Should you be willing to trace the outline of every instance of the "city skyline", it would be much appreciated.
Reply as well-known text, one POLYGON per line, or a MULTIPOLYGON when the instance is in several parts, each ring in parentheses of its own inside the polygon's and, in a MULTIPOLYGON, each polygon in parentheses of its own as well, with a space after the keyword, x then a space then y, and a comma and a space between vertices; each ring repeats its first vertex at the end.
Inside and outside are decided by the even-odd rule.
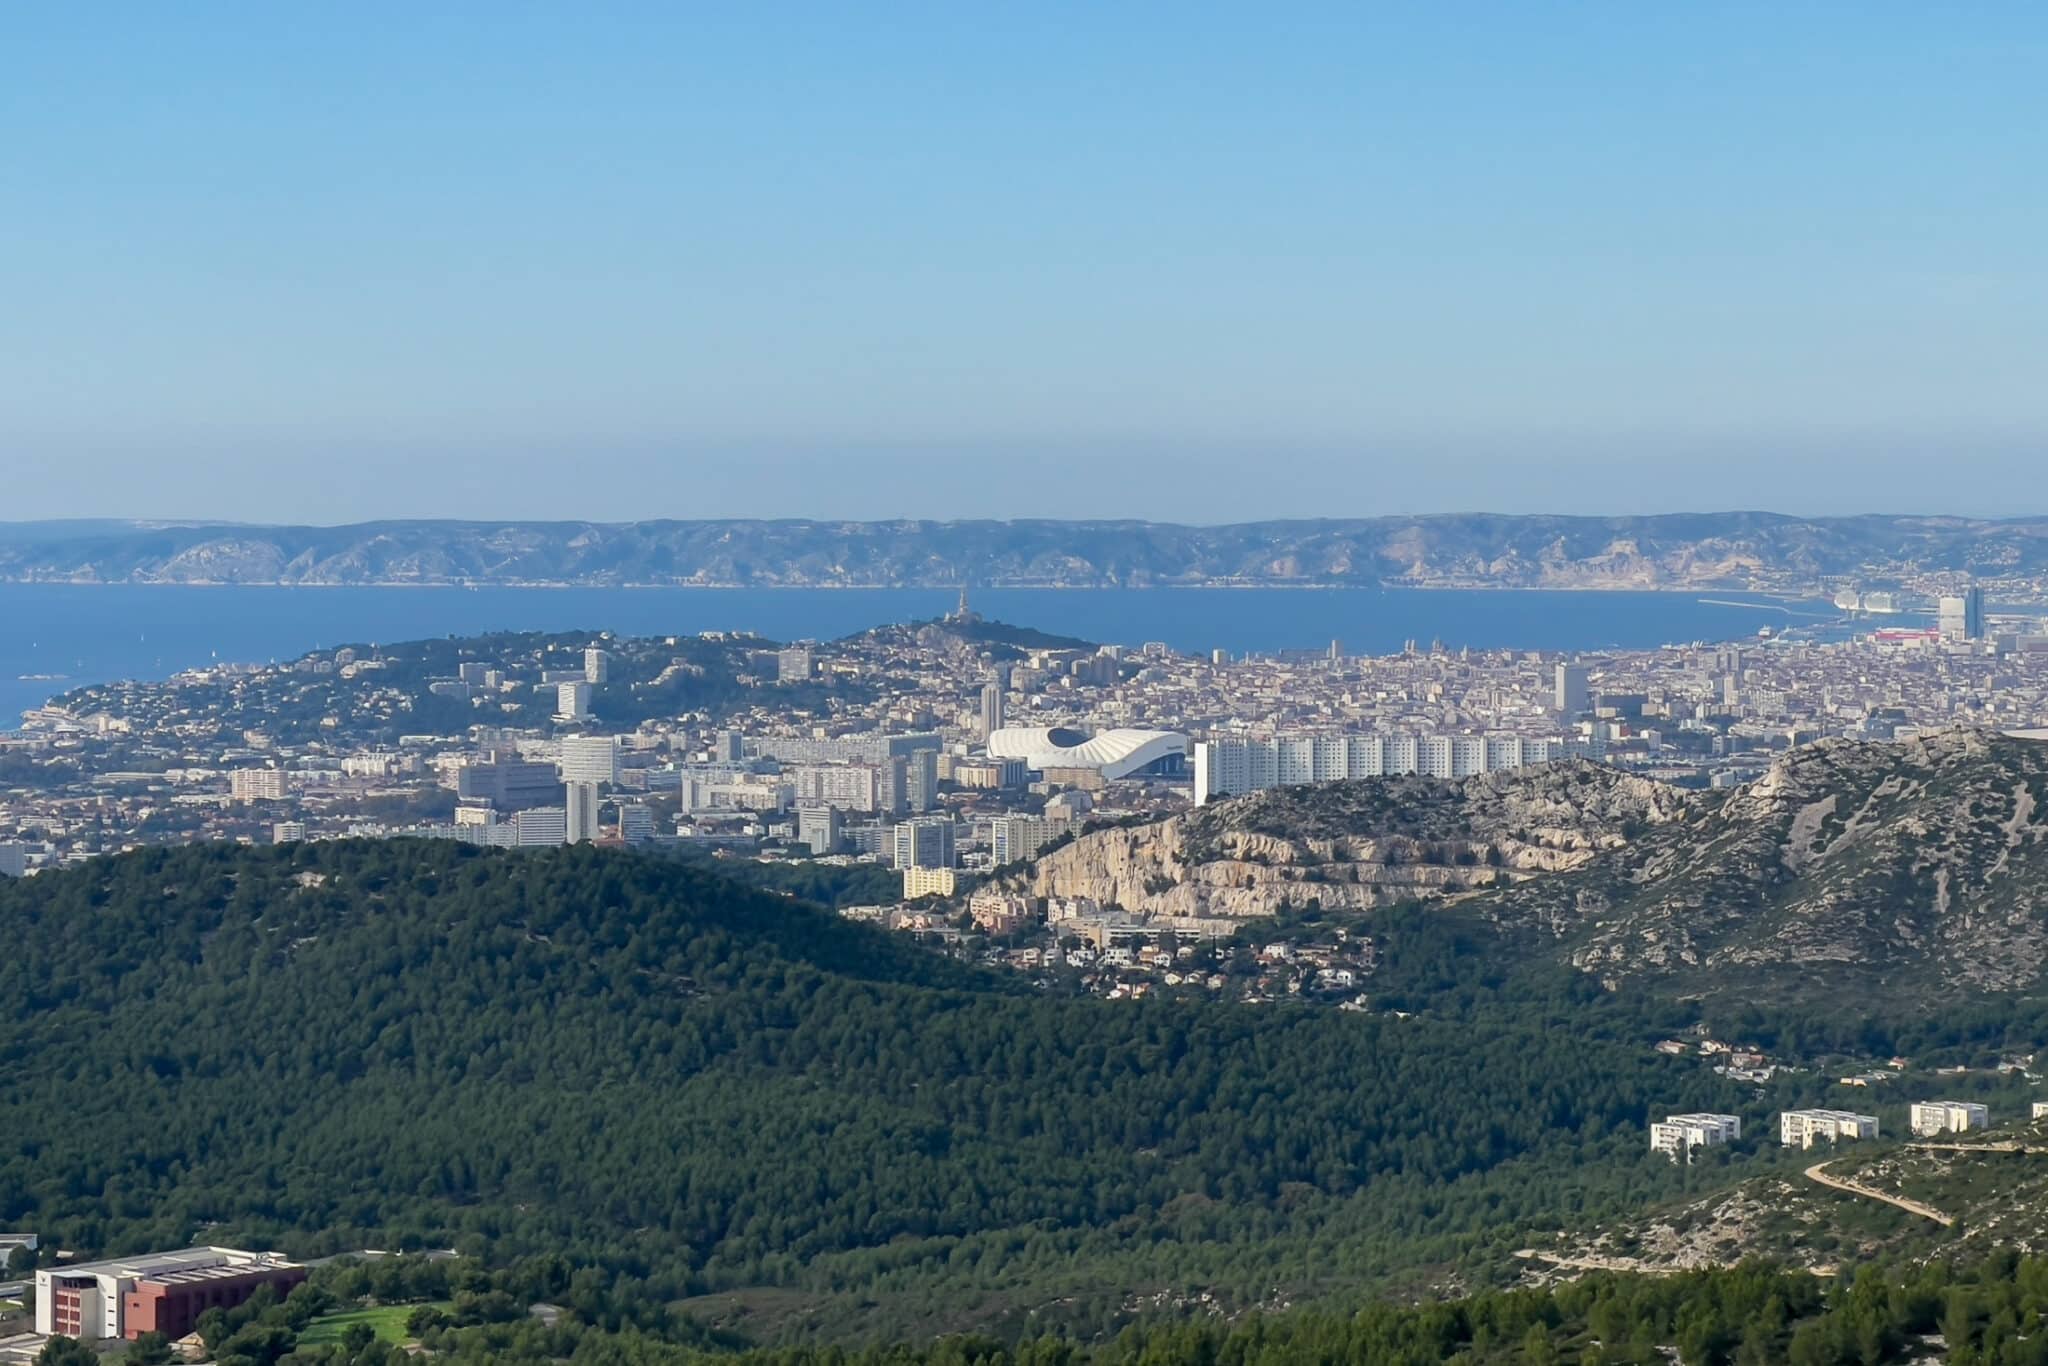
POLYGON ((18 284, 0 339, 11 382, 0 420, 10 519, 86 515, 326 524, 392 516, 1071 516, 1077 498, 1178 522, 1495 507, 1646 512, 1735 503, 1809 513, 1899 509, 1939 486, 1945 512, 2008 513, 2048 434, 2031 360, 2048 346, 2040 241, 2048 192, 2014 171, 2048 154, 2037 69, 2048 21, 2031 8, 1995 5, 1967 26, 1930 11, 1734 6, 1703 15, 1611 6, 1462 15, 1311 5, 1279 18, 1135 8, 1113 14, 962 16, 910 6, 759 17, 619 4, 572 16, 471 6, 320 15, 214 4, 97 22, 55 10, 17 16, 9 36, 23 57, 0 101, 24 201, 10 233, 18 284))

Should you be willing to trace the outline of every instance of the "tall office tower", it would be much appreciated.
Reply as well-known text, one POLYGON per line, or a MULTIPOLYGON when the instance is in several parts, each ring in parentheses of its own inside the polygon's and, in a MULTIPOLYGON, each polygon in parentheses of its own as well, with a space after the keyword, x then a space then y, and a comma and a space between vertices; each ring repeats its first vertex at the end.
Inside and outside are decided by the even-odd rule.
POLYGON ((569 736, 562 739, 560 766, 562 780, 569 783, 612 785, 618 782, 620 751, 615 738, 610 736, 569 736))
POLYGON ((906 802, 909 810, 918 813, 930 812, 938 805, 938 752, 930 750, 921 750, 904 757, 906 776, 906 802))
POLYGON ((565 842, 572 844, 593 841, 598 837, 599 800, 599 785, 593 782, 571 781, 566 786, 565 842))
POLYGON ((813 856, 823 856, 837 852, 841 837, 841 814, 839 808, 822 802, 800 803, 797 809, 797 840, 808 847, 813 856))
POLYGON ((949 868, 954 866, 954 827, 950 817, 922 817, 897 823, 893 831, 894 864, 897 869, 918 868, 949 868))
POLYGON ((980 716, 982 735, 984 741, 1002 728, 1004 719, 1004 695, 1002 685, 992 680, 982 687, 980 702, 980 716))
POLYGON ((1971 587, 1959 596, 1945 596, 1939 599, 1938 616, 1939 633, 1943 640, 1972 641, 1983 639, 1985 634, 1983 593, 1981 588, 1971 587))
POLYGON ((603 684, 608 681, 610 657, 609 653, 601 648, 592 646, 584 650, 584 676, 586 681, 594 685, 603 684))
POLYGON ((1330 644, 1327 657, 1330 663, 1339 663, 1344 659, 1340 639, 1333 638, 1330 644))
POLYGON ((1566 720, 1574 718, 1590 710, 1589 675, 1584 665, 1561 663, 1556 666, 1553 706, 1566 720))
POLYGON ((1218 648, 1211 650, 1210 661, 1213 666, 1226 666, 1230 661, 1230 655, 1227 649, 1218 648))
POLYGON ((909 797, 908 765, 906 755, 887 756, 878 766, 879 770, 877 785, 876 810, 885 815, 903 815, 908 808, 909 797))
POLYGON ((806 681, 811 677, 813 666, 813 655, 809 648, 801 646, 791 646, 778 651, 776 658, 778 682, 785 683, 806 681))
POLYGON ((739 762, 743 759, 744 749, 743 737, 738 730, 727 729, 719 732, 713 751, 714 760, 722 762, 739 762))
POLYGON ((574 681, 557 684, 557 715, 568 719, 580 719, 589 715, 592 686, 588 681, 574 681))

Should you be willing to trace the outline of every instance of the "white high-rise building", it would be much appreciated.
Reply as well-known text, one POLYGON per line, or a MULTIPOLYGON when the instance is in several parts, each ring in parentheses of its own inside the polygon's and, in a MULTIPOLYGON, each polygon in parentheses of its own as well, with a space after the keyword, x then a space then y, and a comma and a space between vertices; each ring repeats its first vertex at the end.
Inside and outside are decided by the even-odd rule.
POLYGON ((923 868, 950 868, 954 866, 954 827, 950 817, 923 817, 899 822, 893 830, 894 862, 896 869, 923 868))
POLYGON ((1941 639, 1968 642, 1985 638, 1984 596, 1981 588, 1971 587, 1958 596, 1941 596, 1938 605, 1938 626, 1941 639))
POLYGON ((606 650, 594 646, 584 649, 584 676, 586 681, 594 685, 608 683, 610 656, 606 650))
POLYGON ((991 680, 982 687, 980 698, 980 720, 983 740, 993 735, 1004 725, 1004 693, 1000 682, 991 680))
POLYGON ((1461 778, 1548 762, 1565 754, 1562 741, 1511 736, 1426 736, 1341 733, 1203 742, 1194 747, 1196 802, 1288 785, 1418 773, 1443 778, 1461 778))
POLYGON ((588 681, 577 680, 558 683, 557 688, 557 716, 567 719, 580 719, 589 716, 592 686, 588 681))
POLYGON ((305 823, 296 821, 277 822, 273 826, 273 843, 284 844, 304 841, 308 835, 305 823))
POLYGON ((288 794, 286 773, 281 769, 259 768, 235 769, 230 776, 231 798, 237 801, 284 800, 288 794))
POLYGON ((1560 663, 1556 666, 1553 707, 1566 720, 1572 720, 1590 710, 1591 702, 1588 669, 1583 665, 1560 663))
POLYGON ((572 844, 594 841, 598 838, 600 800, 598 783, 583 781, 572 781, 566 784, 564 827, 565 842, 572 844))
POLYGON ((998 867, 1034 856, 1046 845, 1073 829, 1073 821, 1063 818, 1050 818, 1022 815, 1011 815, 991 818, 990 827, 993 865, 998 867))
POLYGON ((620 750, 615 736, 564 736, 560 748, 560 773, 563 782, 612 785, 618 782, 620 750))
POLYGON ((567 820, 565 807, 533 807, 513 813, 510 822, 512 833, 511 843, 522 847, 560 845, 567 842, 567 820))

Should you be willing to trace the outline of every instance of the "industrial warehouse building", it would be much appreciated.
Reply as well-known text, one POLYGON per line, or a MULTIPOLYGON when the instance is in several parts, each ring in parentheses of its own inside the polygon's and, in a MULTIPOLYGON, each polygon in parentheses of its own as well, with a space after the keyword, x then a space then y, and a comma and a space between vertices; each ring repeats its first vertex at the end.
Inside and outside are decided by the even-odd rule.
POLYGON ((273 1253, 250 1252, 218 1247, 196 1248, 39 1270, 36 1274, 36 1332, 48 1336, 61 1335, 84 1340, 131 1340, 151 1330, 174 1340, 192 1332, 200 1315, 210 1308, 230 1309, 243 1303, 263 1285, 273 1286, 281 1297, 306 1277, 306 1269, 273 1253))

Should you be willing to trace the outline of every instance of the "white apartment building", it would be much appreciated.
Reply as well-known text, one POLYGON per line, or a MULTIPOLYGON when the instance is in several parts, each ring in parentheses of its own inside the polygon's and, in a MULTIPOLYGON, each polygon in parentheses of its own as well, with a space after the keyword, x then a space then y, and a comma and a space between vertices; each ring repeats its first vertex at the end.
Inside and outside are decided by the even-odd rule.
POLYGON ((1704 1112, 1667 1115, 1665 1121, 1649 1125, 1649 1143, 1652 1151, 1663 1153, 1676 1161, 1682 1157, 1689 1161, 1693 1148, 1724 1145, 1741 1137, 1741 1122, 1739 1116, 1704 1112))
POLYGON ((1949 1101, 1915 1102, 1910 1108, 1910 1128, 1915 1135, 1924 1136, 1980 1130, 1989 1127, 1988 1108, 1983 1104, 1949 1101))
POLYGON ((589 682, 578 680, 556 684, 557 698, 556 716, 568 719, 579 719, 589 716, 593 689, 589 682))
POLYGON ((945 867, 913 867, 902 869, 904 900, 912 900, 931 895, 950 897, 957 891, 957 874, 954 869, 945 867))
POLYGON ((238 801, 283 800, 288 796, 287 776, 284 770, 267 768, 247 768, 234 770, 230 776, 231 799, 238 801))
POLYGON ((273 842, 278 845, 304 841, 307 837, 307 828, 305 822, 287 821, 273 824, 273 842))
POLYGON ((512 830, 512 843, 522 847, 566 844, 568 837, 567 813, 564 807, 536 807, 513 813, 509 824, 512 830))
POLYGON ((609 679, 610 654, 600 647, 593 646, 584 649, 584 676, 586 681, 594 685, 605 684, 609 679))
POLYGON ((570 781, 565 788, 564 831, 565 842, 572 844, 595 841, 599 836, 599 822, 600 800, 598 784, 592 782, 570 781))
POLYGON ((1879 1136, 1879 1122, 1875 1116, 1830 1109, 1805 1109, 1782 1112, 1780 1116, 1780 1142, 1782 1146, 1808 1148, 1818 1141, 1836 1142, 1844 1140, 1873 1139, 1879 1136))
POLYGON ((1024 815, 998 816, 989 821, 993 865, 998 867, 1033 856, 1048 844, 1073 828, 1073 822, 1065 818, 1048 818, 1024 815))
POLYGON ((1505 735, 1426 736, 1386 734, 1283 735, 1269 739, 1229 739, 1197 743, 1194 754, 1196 800, 1199 804, 1212 797, 1237 795, 1276 787, 1359 778, 1416 774, 1442 778, 1459 778, 1548 762, 1565 754, 1563 740, 1505 735))
POLYGON ((619 779, 620 751, 616 738, 611 736, 568 736, 560 742, 559 770, 564 783, 587 783, 603 785, 615 785, 619 779))

